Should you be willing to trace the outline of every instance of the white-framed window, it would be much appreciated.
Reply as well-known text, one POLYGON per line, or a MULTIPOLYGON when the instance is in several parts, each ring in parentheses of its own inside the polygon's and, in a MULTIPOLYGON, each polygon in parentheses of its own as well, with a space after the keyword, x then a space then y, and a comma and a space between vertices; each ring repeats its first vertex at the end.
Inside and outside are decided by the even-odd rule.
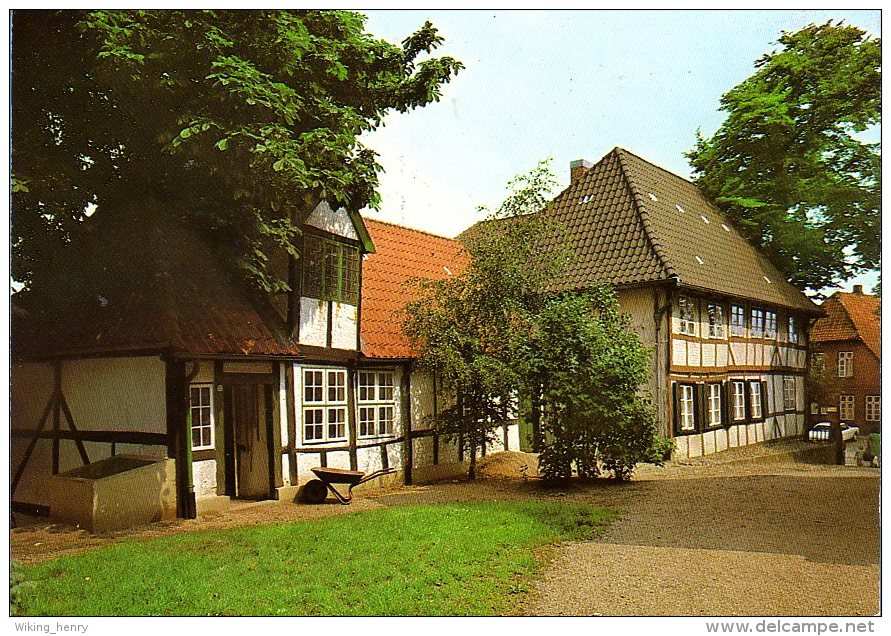
POLYGON ((678 411, 678 429, 681 431, 695 431, 694 389, 693 385, 685 384, 679 384, 677 387, 678 411))
POLYGON ((784 411, 794 411, 796 408, 796 384, 794 376, 783 376, 783 395, 784 411))
POLYGON ((708 420, 708 426, 720 426, 722 423, 722 414, 721 385, 716 383, 706 385, 708 388, 707 396, 708 420))
POLYGON ((853 395, 846 395, 844 394, 839 396, 839 418, 843 421, 850 421, 854 420, 855 414, 855 401, 853 395))
POLYGON ((695 330, 696 320, 695 322, 696 307, 695 300, 687 296, 680 296, 678 299, 679 315, 679 325, 678 329, 680 334, 695 335, 695 330))
POLYGON ((838 354, 838 377, 853 377, 853 361, 854 351, 840 351, 838 354))
POLYGON ((764 337, 766 338, 775 339, 777 335, 777 313, 770 311, 766 311, 764 321, 764 337))
POLYGON ((738 305, 731 305, 731 323, 730 332, 732 336, 745 336, 745 308, 738 305))
POLYGON ((214 448, 213 386, 209 384, 191 384, 190 389, 190 414, 192 445, 192 450, 206 450, 214 448))
POLYGON ((358 395, 357 414, 358 436, 363 438, 385 436, 393 436, 395 429, 395 375, 393 371, 361 370, 357 373, 358 395))
POLYGON ((725 326, 724 309, 722 305, 715 303, 709 303, 707 308, 709 324, 708 331, 709 338, 725 338, 725 326))
POLYGON ((880 396, 876 395, 868 395, 865 399, 865 421, 870 422, 879 422, 881 419, 881 405, 880 396))
POLYGON ((303 441, 312 443, 347 440, 347 422, 346 369, 302 368, 303 398, 303 441))
POLYGON ((790 343, 798 343, 800 339, 797 322, 795 316, 788 316, 788 339, 790 343))
POLYGON ((758 381, 749 381, 750 413, 750 418, 753 420, 758 420, 763 419, 762 384, 758 381))
POLYGON ((753 308, 750 313, 750 334, 752 338, 760 338, 764 336, 764 311, 761 309, 755 309, 753 308))
POLYGON ((745 406, 746 398, 746 386, 744 381, 733 381, 731 384, 731 405, 732 411, 731 416, 734 421, 744 421, 746 417, 746 410, 745 406))

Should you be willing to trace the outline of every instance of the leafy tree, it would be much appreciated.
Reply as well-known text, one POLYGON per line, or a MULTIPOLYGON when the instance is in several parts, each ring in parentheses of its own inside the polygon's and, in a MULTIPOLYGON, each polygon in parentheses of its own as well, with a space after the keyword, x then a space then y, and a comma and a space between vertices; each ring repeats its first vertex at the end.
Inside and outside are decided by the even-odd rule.
POLYGON ((550 235, 549 245, 559 245, 560 226, 545 213, 554 179, 545 161, 529 174, 511 181, 509 196, 494 214, 463 237, 471 260, 462 274, 444 280, 420 282, 420 298, 407 306, 406 331, 421 347, 420 365, 436 371, 454 392, 457 402, 439 415, 434 424, 440 431, 458 439, 470 456, 470 477, 474 476, 477 449, 496 438, 498 428, 515 419, 514 405, 518 397, 534 395, 544 410, 544 448, 539 462, 547 476, 570 477, 574 467, 581 476, 592 477, 604 470, 621 479, 628 478, 636 462, 651 459, 655 430, 653 410, 637 390, 647 381, 649 354, 632 331, 629 321, 620 311, 610 287, 597 288, 588 294, 555 294, 550 285, 555 276, 571 264, 571 254, 556 249, 541 250, 541 239, 550 235))
POLYGON ((119 202, 153 199, 190 214, 196 226, 215 239, 261 288, 271 292, 285 288, 267 265, 274 245, 296 256, 297 227, 320 197, 357 209, 378 203, 376 154, 358 139, 361 134, 376 128, 390 110, 404 112, 440 99, 440 90, 463 66, 451 57, 427 57, 443 41, 429 21, 397 47, 365 32, 363 15, 345 11, 16 11, 13 16, 12 48, 12 276, 26 284, 39 277, 40 268, 79 231, 90 205, 111 209, 119 202))
POLYGON ((509 195, 496 211, 464 238, 470 262, 460 275, 436 281, 417 281, 419 299, 408 304, 405 311, 405 330, 421 347, 420 366, 437 372, 457 398, 455 403, 441 412, 434 423, 438 430, 459 442, 470 457, 469 477, 475 477, 476 454, 483 445, 496 439, 497 429, 513 419, 515 398, 524 382, 517 370, 513 353, 515 339, 528 332, 530 322, 545 300, 541 293, 550 275, 560 266, 559 255, 546 255, 536 248, 538 239, 544 232, 553 231, 553 226, 543 215, 534 214, 546 206, 555 179, 545 161, 528 174, 517 177, 509 183, 509 195))
POLYGON ((603 285, 582 294, 565 294, 550 299, 537 317, 534 329, 519 347, 518 356, 525 375, 541 386, 543 413, 543 428, 547 442, 539 458, 540 473, 547 478, 564 480, 571 477, 574 469, 580 477, 591 478, 607 472, 617 479, 628 479, 637 463, 645 461, 662 462, 661 452, 654 455, 653 450, 657 443, 655 428, 655 413, 651 403, 640 391, 648 379, 650 354, 631 328, 630 319, 620 311, 614 292, 609 286, 603 285))
POLYGON ((779 37, 780 48, 756 61, 756 73, 724 95, 720 103, 728 118, 711 139, 698 138, 695 148, 688 154, 697 182, 764 252, 797 285, 819 291, 866 269, 877 268, 880 260, 880 144, 861 141, 857 135, 880 122, 881 92, 881 42, 855 27, 828 22, 779 37))

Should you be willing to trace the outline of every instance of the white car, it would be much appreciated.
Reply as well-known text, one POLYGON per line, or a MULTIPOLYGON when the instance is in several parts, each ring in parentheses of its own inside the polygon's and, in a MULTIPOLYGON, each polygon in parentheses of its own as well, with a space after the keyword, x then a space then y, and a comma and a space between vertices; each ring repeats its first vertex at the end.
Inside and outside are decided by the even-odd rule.
MULTIPOLYGON (((831 439, 831 424, 828 422, 822 422, 815 425, 809 432, 809 439, 812 441, 827 441, 831 439)), ((859 428, 855 426, 851 426, 844 423, 840 424, 842 439, 845 441, 856 439, 859 432, 859 428)))

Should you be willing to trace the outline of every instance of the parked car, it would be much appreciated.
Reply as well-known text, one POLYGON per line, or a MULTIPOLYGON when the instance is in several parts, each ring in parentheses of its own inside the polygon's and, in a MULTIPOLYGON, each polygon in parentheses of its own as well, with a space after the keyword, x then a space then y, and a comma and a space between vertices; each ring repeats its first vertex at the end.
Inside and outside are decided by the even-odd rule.
MULTIPOLYGON (((815 425, 809 432, 809 439, 812 441, 827 441, 831 439, 831 424, 828 422, 822 422, 815 425)), ((842 439, 845 441, 856 439, 859 432, 859 428, 855 426, 851 426, 844 423, 840 424, 842 439)))

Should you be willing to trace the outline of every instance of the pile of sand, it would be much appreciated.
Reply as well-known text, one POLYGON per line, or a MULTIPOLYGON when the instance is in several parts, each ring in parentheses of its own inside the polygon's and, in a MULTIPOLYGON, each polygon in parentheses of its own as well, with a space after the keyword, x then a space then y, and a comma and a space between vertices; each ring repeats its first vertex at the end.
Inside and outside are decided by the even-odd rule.
POLYGON ((538 455, 512 451, 505 451, 491 454, 479 459, 477 470, 477 477, 482 478, 519 479, 538 477, 538 455))

